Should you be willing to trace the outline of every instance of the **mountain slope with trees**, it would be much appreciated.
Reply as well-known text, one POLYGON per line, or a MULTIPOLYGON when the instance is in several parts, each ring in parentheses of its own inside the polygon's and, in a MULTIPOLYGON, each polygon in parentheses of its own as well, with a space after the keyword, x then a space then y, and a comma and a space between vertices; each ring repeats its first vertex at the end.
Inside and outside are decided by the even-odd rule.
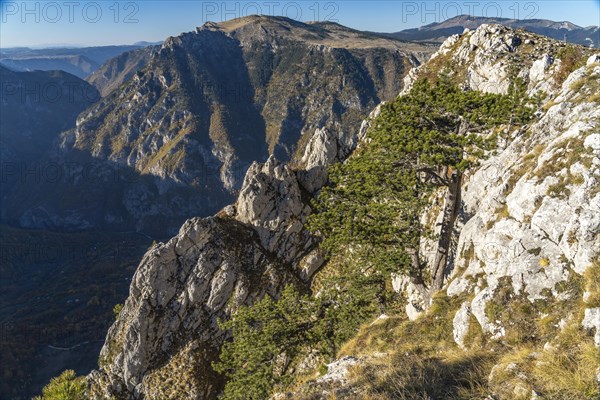
POLYGON ((245 393, 260 399, 273 390, 297 398, 319 398, 332 395, 343 398, 498 397, 594 398, 597 394, 598 314, 598 200, 598 84, 600 57, 581 47, 562 44, 540 36, 495 25, 487 25, 448 40, 429 62, 410 73, 400 99, 375 109, 358 133, 360 145, 343 164, 329 168, 332 183, 322 190, 324 168, 338 160, 338 141, 326 131, 315 131, 296 169, 272 159, 250 167, 236 203, 210 218, 189 220, 173 239, 150 250, 138 268, 129 297, 107 337, 101 356, 100 369, 89 376, 91 398, 130 397, 135 392, 158 398, 215 398, 224 388, 227 398, 239 398, 245 393), (460 203, 446 182, 460 174, 460 203), (414 277, 410 274, 416 252, 424 265, 414 277), (315 206, 322 214, 314 214, 312 233, 307 224, 315 206), (338 202, 338 195, 353 199, 351 204, 338 202), (337 355, 347 357, 324 365, 337 355), (426 115, 414 111, 430 107, 426 115), (448 209, 456 218, 447 220, 448 209), (261 342, 260 352, 251 346, 261 342), (360 324, 367 322, 354 338, 360 324))

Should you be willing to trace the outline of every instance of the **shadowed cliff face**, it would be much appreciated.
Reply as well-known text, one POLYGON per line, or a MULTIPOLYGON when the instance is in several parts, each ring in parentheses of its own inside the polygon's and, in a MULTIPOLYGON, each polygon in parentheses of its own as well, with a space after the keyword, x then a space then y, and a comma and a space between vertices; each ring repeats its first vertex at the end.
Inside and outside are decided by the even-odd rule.
POLYGON ((58 136, 63 131, 74 127, 77 115, 99 99, 98 91, 88 83, 68 73, 60 71, 53 71, 15 72, 0 65, 0 85, 2 90, 0 98, 1 111, 0 128, 0 139, 2 143, 1 153, 2 161, 20 161, 38 158, 58 136))
POLYGON ((71 74, 60 71, 15 72, 0 65, 0 187, 2 191, 0 198, 0 219, 8 219, 6 207, 13 195, 13 190, 19 183, 28 178, 34 180, 37 173, 34 166, 52 144, 56 142, 62 132, 75 126, 77 115, 99 99, 99 93, 93 86, 71 74))
POLYGON ((44 200, 30 195, 41 188, 27 183, 20 186, 18 196, 8 202, 10 222, 24 226, 78 229, 89 227, 115 227, 157 233, 174 232, 186 218, 211 214, 232 200, 249 166, 255 161, 265 161, 270 154, 283 161, 298 158, 315 129, 325 128, 335 131, 340 140, 351 146, 361 121, 380 101, 391 99, 400 91, 404 75, 434 49, 359 32, 333 24, 304 24, 283 18, 249 17, 220 24, 207 24, 193 32, 167 39, 162 46, 125 54, 102 69, 108 75, 94 78, 105 92, 123 79, 121 85, 79 116, 76 127, 65 133, 48 159, 63 164, 73 162, 82 170, 92 163, 104 169, 135 175, 136 186, 114 179, 109 182, 102 175, 86 193, 104 204, 91 211, 76 203, 67 209, 59 203, 63 193, 80 194, 78 184, 64 180, 43 186, 44 200), (127 75, 142 65, 146 65, 127 80, 127 75), (159 225, 152 221, 156 216, 163 216, 159 225))

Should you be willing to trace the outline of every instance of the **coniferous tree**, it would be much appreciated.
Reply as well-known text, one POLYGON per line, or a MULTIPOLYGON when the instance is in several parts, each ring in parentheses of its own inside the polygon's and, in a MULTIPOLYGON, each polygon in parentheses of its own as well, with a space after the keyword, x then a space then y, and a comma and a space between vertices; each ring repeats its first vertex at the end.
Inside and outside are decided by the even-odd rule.
POLYGON ((59 376, 51 379, 48 385, 43 388, 42 395, 34 398, 34 400, 87 400, 86 391, 87 386, 85 377, 77 377, 73 370, 66 370, 59 376))
POLYGON ((221 328, 231 332, 233 339, 222 346, 219 362, 213 365, 214 370, 229 378, 223 394, 225 399, 244 399, 253 400, 266 399, 275 385, 289 383, 292 376, 289 368, 306 347, 312 340, 312 329, 317 321, 314 302, 307 296, 302 296, 291 286, 287 286, 277 301, 267 295, 251 307, 241 307, 233 318, 226 322, 220 323, 221 328))
POLYGON ((354 335, 360 324, 378 312, 385 311, 388 301, 390 272, 405 272, 429 296, 442 286, 452 230, 460 208, 460 191, 463 173, 477 164, 495 145, 495 136, 490 134, 492 128, 525 122, 533 114, 521 86, 510 87, 509 95, 486 94, 462 90, 443 77, 433 85, 425 81, 417 82, 411 92, 384 106, 368 134, 367 141, 344 163, 329 167, 330 184, 324 188, 315 204, 316 213, 311 216, 309 227, 323 236, 322 249, 332 255, 351 260, 340 265, 333 275, 324 279, 316 297, 301 296, 292 286, 285 289, 278 300, 266 297, 250 307, 241 307, 231 320, 220 324, 222 329, 230 331, 233 338, 222 346, 220 361, 212 366, 228 379, 223 396, 227 399, 267 399, 274 387, 291 383, 294 364, 315 350, 324 357, 335 357, 339 345, 354 335), (430 204, 433 191, 445 187, 446 196, 440 233, 436 236, 420 218, 430 204), (419 250, 422 238, 437 238, 437 254, 434 265, 428 266, 422 261, 419 250))
POLYGON ((369 133, 367 143, 345 162, 330 168, 330 185, 323 190, 316 204, 317 213, 311 217, 310 225, 313 231, 320 232, 324 238, 323 248, 331 253, 349 248, 364 255, 364 259, 376 273, 401 272, 406 273, 419 283, 424 283, 425 266, 419 254, 421 239, 433 235, 419 220, 435 188, 447 188, 442 223, 438 237, 437 253, 434 265, 430 266, 430 289, 434 291, 441 288, 446 270, 452 230, 460 209, 462 175, 495 147, 495 137, 488 134, 492 128, 505 124, 527 121, 532 113, 521 86, 512 86, 508 95, 490 94, 463 90, 442 76, 434 85, 425 80, 417 81, 409 93, 384 106, 369 133))

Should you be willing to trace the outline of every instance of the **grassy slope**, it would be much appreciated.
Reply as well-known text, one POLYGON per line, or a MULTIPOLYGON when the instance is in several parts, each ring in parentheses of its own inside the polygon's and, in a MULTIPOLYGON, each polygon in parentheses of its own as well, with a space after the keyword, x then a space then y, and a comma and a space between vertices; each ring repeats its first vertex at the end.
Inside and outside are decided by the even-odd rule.
POLYGON ((412 323, 403 316, 393 316, 387 319, 378 319, 363 326, 358 334, 340 350, 338 357, 351 355, 364 361, 349 370, 349 384, 330 384, 304 385, 301 396, 304 400, 322 398, 324 392, 330 393, 330 398, 377 400, 390 399, 480 399, 488 398, 505 399, 531 399, 533 391, 544 399, 598 399, 600 391, 596 375, 600 369, 600 350, 594 346, 592 333, 580 327, 584 309, 600 305, 600 264, 597 263, 587 271, 584 278, 573 275, 571 280, 560 288, 567 295, 567 300, 549 300, 532 304, 507 290, 497 293, 491 303, 501 310, 496 317, 506 325, 506 336, 499 340, 491 340, 483 334, 476 320, 472 317, 465 349, 460 349, 454 342, 452 336, 454 316, 465 298, 449 298, 443 293, 438 294, 430 311, 424 316, 412 323), (581 300, 584 290, 590 293, 586 304, 581 300))

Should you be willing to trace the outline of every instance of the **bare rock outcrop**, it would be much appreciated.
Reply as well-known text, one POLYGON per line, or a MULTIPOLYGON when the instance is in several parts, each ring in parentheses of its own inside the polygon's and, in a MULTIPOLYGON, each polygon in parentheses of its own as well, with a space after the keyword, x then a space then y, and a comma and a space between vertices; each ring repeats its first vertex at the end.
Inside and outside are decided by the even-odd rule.
POLYGON ((117 320, 110 330, 100 356, 101 369, 89 375, 93 398, 106 398, 112 395, 118 398, 175 398, 204 399, 215 398, 222 385, 221 378, 211 370, 211 362, 215 361, 225 334, 218 328, 217 320, 228 317, 239 305, 251 304, 268 293, 275 296, 288 284, 303 284, 318 268, 323 260, 314 249, 314 240, 303 227, 310 209, 303 197, 296 173, 271 157, 265 164, 254 163, 249 169, 237 202, 214 217, 188 220, 176 236, 168 242, 159 244, 148 251, 135 274, 127 301, 117 320))
MULTIPOLYGON (((600 64, 592 63, 573 72, 563 85, 548 111, 528 129, 528 133, 514 138, 503 152, 490 158, 465 182, 464 201, 464 214, 471 217, 462 225, 456 253, 463 255, 456 260, 456 269, 462 271, 453 278, 448 288, 448 294, 477 293, 473 303, 479 300, 485 308, 501 278, 508 278, 515 293, 524 295, 531 301, 545 298, 549 292, 556 298, 568 295, 560 291, 560 284, 568 281, 572 274, 583 274, 600 254, 600 196, 599 191, 600 161, 593 145, 595 132, 599 129, 600 113, 596 104, 583 99, 571 87, 578 82, 596 82, 600 77, 600 64), (474 284, 481 276, 483 288, 474 284)), ((479 320, 485 331, 490 323, 482 313, 479 320)))
MULTIPOLYGON (((486 314, 487 305, 496 300, 494 295, 508 284, 517 296, 523 296, 531 302, 549 298, 563 299, 570 295, 559 290, 574 276, 583 274, 595 261, 600 253, 599 137, 600 114, 597 96, 600 67, 598 55, 585 56, 592 50, 578 49, 538 35, 497 25, 484 24, 474 31, 466 30, 463 34, 449 37, 429 61, 413 71, 405 78, 405 94, 418 78, 432 74, 446 73, 467 89, 506 94, 511 84, 519 79, 525 84, 528 96, 545 96, 544 104, 530 125, 513 127, 499 136, 499 149, 466 177, 462 190, 462 212, 455 231, 454 257, 446 291, 449 296, 466 296, 472 299, 458 310, 454 322, 455 341, 461 346, 468 329, 467 309, 476 319, 485 333, 496 339, 503 337, 506 331, 500 322, 490 320, 486 314), (579 68, 566 69, 568 63, 575 63, 566 55, 579 53, 585 65, 579 68)), ((430 305, 409 285, 397 285, 408 297, 407 313, 413 319, 422 314, 430 305)), ((433 220, 439 221, 438 211, 432 207, 433 220)), ((426 256, 431 246, 425 242, 422 250, 426 256)))

